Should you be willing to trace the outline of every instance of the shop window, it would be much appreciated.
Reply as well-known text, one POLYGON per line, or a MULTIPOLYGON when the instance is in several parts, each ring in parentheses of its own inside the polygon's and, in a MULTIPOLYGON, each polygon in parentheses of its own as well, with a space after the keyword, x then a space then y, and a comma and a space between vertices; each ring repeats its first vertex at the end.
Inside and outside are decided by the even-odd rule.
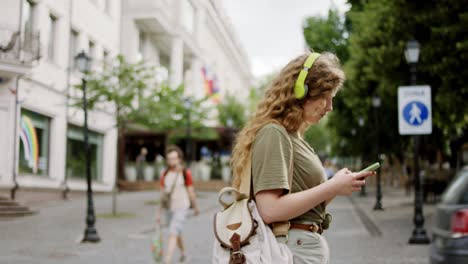
POLYGON ((49 142, 50 126, 50 118, 22 108, 21 113, 19 135, 20 136, 19 159, 19 172, 24 173, 40 175, 48 175, 49 142))
MULTIPOLYGON (((69 124, 67 134, 67 150, 66 169, 67 177, 86 179, 85 150, 83 128, 69 124)), ((89 130, 88 139, 90 150, 91 172, 91 179, 100 181, 102 178, 101 172, 102 164, 102 154, 103 136, 100 134, 89 130)))

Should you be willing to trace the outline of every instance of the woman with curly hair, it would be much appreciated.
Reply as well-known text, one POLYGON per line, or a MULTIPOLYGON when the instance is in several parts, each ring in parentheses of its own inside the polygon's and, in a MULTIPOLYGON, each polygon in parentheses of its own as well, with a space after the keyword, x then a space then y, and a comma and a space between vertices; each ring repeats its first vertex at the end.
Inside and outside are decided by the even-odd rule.
POLYGON ((360 190, 365 183, 365 178, 376 173, 372 172, 355 173, 345 168, 340 170, 328 181, 322 164, 314 150, 302 137, 307 128, 319 122, 328 112, 332 111, 332 100, 344 83, 345 77, 337 57, 330 53, 308 53, 297 57, 287 64, 275 78, 258 106, 255 114, 241 131, 236 140, 231 161, 234 177, 233 186, 239 189, 247 170, 251 170, 252 180, 252 191, 261 217, 266 224, 270 224, 283 221, 291 221, 287 237, 277 237, 278 241, 287 244, 294 256, 294 263, 329 263, 329 249, 326 241, 321 234, 328 226, 332 217, 326 213, 326 206, 336 195, 347 195, 360 190), (251 159, 251 167, 246 167, 248 159, 251 159), (292 185, 290 181, 290 172, 292 172, 292 185))

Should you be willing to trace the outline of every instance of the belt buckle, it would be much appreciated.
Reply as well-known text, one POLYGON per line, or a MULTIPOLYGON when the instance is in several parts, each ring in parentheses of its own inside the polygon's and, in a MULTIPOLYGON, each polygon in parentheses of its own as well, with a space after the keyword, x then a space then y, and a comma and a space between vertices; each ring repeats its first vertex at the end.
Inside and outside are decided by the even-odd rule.
POLYGON ((314 223, 310 225, 309 230, 312 232, 317 232, 318 226, 314 223))
POLYGON ((319 233, 320 232, 320 228, 316 223, 312 223, 309 228, 310 231, 315 233, 319 233))

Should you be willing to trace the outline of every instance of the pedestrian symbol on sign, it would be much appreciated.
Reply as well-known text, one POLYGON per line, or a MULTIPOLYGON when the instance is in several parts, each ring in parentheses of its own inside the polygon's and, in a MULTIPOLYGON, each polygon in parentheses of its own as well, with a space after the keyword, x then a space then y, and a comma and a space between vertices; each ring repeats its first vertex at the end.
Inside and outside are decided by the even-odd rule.
POLYGON ((409 124, 413 126, 418 126, 422 125, 423 122, 428 119, 428 110, 427 108, 422 102, 418 101, 411 101, 404 107, 403 112, 403 116, 406 122, 409 124))

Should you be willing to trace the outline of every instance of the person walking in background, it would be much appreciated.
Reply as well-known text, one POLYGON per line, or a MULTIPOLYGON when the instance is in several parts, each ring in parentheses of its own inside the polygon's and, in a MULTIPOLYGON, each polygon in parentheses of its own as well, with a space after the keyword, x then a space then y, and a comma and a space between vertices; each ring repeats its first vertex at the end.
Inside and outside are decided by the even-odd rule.
POLYGON ((330 53, 311 53, 299 56, 288 63, 276 77, 260 102, 255 114, 239 134, 235 144, 231 163, 234 175, 233 186, 239 188, 243 180, 241 175, 249 175, 243 170, 251 170, 253 193, 262 220, 267 224, 290 220, 290 227, 287 237, 277 237, 278 242, 287 244, 293 254, 295 264, 308 263, 329 263, 329 249, 326 241, 321 234, 330 224, 331 216, 326 213, 326 207, 336 195, 349 195, 361 189, 367 176, 374 175, 374 172, 354 173, 346 168, 339 170, 329 181, 318 156, 303 138, 304 131, 312 125, 317 123, 333 109, 332 100, 342 85, 345 78, 337 57, 330 53), (249 158, 251 161, 251 167, 246 167, 249 158), (288 184, 292 172, 292 186, 288 184))
POLYGON ((328 179, 332 178, 333 177, 335 173, 335 169, 333 167, 332 161, 330 159, 326 159, 324 163, 324 167, 327 178, 328 179))
POLYGON ((137 176, 137 180, 144 180, 144 175, 146 163, 146 156, 148 152, 146 148, 144 147, 143 146, 140 150, 140 154, 137 156, 136 160, 137 176))
MULTIPOLYGON (((193 184, 191 172, 188 169, 184 168, 183 161, 183 152, 178 146, 169 146, 166 151, 166 156, 167 170, 164 171, 160 177, 160 185, 162 193, 168 194, 169 198, 166 210, 169 227, 169 236, 166 251, 164 255, 164 263, 171 263, 176 247, 177 245, 181 253, 180 262, 184 262, 186 258, 186 254, 182 236, 182 232, 190 207, 194 208, 194 214, 199 215, 199 209, 197 203, 195 191, 193 184)), ((160 206, 157 215, 157 221, 159 224, 162 211, 160 206)))

